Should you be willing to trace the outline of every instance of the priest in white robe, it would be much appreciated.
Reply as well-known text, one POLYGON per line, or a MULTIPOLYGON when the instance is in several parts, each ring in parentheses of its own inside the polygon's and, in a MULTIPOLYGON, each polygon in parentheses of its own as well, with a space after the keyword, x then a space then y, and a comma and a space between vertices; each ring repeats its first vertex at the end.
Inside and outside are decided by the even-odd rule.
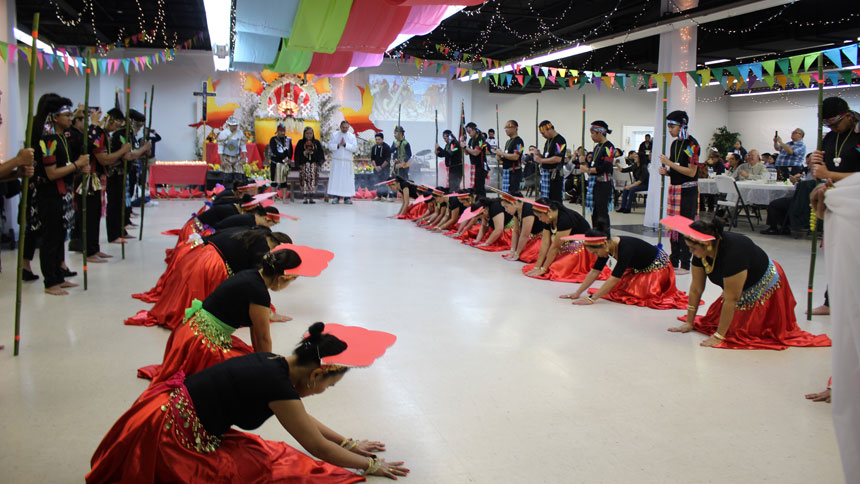
POLYGON ((356 136, 349 131, 350 127, 349 123, 345 120, 341 122, 339 131, 333 133, 328 143, 328 148, 332 152, 331 169, 328 186, 328 193, 332 198, 332 203, 340 203, 341 198, 347 204, 352 204, 351 197, 355 196, 355 186, 353 156, 357 149, 357 143, 356 136))

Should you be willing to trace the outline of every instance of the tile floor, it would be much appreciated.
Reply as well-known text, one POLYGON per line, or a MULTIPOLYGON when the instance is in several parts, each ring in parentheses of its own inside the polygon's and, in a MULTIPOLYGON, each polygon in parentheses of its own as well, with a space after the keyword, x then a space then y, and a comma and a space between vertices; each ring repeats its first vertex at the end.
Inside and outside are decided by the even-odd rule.
MULTIPOLYGON (((406 460, 412 472, 409 483, 665 483, 842 482, 829 405, 807 403, 804 393, 822 390, 830 373, 830 349, 794 348, 783 351, 735 351, 700 348, 701 335, 667 333, 680 311, 659 311, 604 302, 588 307, 574 307, 556 297, 573 286, 525 278, 516 264, 385 216, 396 210, 392 203, 357 202, 352 206, 281 204, 281 211, 301 217, 300 222, 284 221, 279 227, 300 243, 334 250, 336 258, 320 278, 302 279, 272 298, 278 309, 296 320, 272 325, 276 351, 289 352, 307 326, 317 320, 367 326, 395 333, 400 340, 373 368, 353 372, 331 391, 305 401, 311 413, 348 436, 385 440, 390 458, 406 460)), ((112 424, 147 385, 134 377, 138 366, 160 362, 169 332, 161 329, 123 326, 122 319, 148 306, 128 296, 151 287, 163 269, 163 250, 176 241, 158 232, 180 226, 200 201, 172 201, 147 209, 145 240, 127 243, 127 260, 119 261, 119 246, 104 246, 117 257, 109 263, 90 265, 90 290, 75 289, 65 298, 44 295, 40 281, 25 285, 21 355, 13 359, 14 252, 2 252, 0 324, 0 371, 0 481, 7 483, 80 483, 95 447, 112 424)), ((829 332, 829 318, 819 316, 809 324, 804 317, 809 241, 759 236, 754 237, 785 268, 796 296, 801 326, 813 332, 829 332)), ((273 418, 258 431, 267 438, 294 442, 273 418)), ((617 225, 641 223, 641 213, 611 216, 617 225)), ((823 258, 819 265, 816 303, 820 303, 825 281, 823 258)), ((78 254, 66 255, 73 271, 82 268, 78 254)), ((709 285, 704 298, 711 302, 720 292, 709 285)), ((678 285, 689 285, 689 276, 682 276, 678 285)), ((250 342, 246 329, 239 336, 250 342)))

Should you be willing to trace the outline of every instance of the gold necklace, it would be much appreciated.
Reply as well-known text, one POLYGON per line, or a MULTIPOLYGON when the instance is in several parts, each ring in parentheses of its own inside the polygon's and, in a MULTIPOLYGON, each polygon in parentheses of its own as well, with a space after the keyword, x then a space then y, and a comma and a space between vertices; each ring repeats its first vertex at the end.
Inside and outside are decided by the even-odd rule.
POLYGON ((706 274, 711 274, 714 269, 719 247, 719 241, 717 241, 714 248, 714 252, 713 263, 707 263, 707 256, 703 257, 701 260, 706 274))

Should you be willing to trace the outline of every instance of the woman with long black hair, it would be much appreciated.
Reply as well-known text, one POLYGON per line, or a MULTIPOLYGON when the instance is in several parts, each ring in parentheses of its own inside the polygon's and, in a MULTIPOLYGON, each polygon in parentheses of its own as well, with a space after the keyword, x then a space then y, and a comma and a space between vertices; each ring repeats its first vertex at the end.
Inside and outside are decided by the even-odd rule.
POLYGON ((401 462, 388 462, 374 455, 387 449, 382 442, 349 439, 328 427, 307 413, 301 399, 322 393, 342 379, 350 367, 367 367, 395 342, 394 335, 354 327, 317 323, 308 328, 308 334, 289 357, 263 352, 232 358, 189 376, 180 371, 162 383, 149 388, 109 430, 91 459, 91 470, 85 479, 88 484, 124 482, 213 482, 252 484, 283 482, 300 482, 309 484, 354 483, 365 479, 340 467, 363 470, 364 474, 395 478, 405 476, 410 472, 401 462), (255 430, 274 414, 282 425, 317 461, 282 442, 269 441, 235 428, 255 430))
POLYGON ((300 180, 301 188, 304 200, 303 204, 314 204, 313 196, 316 191, 320 167, 324 160, 324 154, 323 147, 320 141, 315 138, 315 134, 313 128, 309 126, 304 129, 302 139, 297 142, 295 150, 294 159, 295 165, 300 171, 300 180))

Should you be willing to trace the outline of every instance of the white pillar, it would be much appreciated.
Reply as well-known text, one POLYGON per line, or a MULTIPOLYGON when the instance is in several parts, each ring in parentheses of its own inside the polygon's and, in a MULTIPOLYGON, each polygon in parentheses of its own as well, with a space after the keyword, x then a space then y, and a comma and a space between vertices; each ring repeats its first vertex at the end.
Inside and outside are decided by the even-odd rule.
MULTIPOLYGON (((22 62, 20 57, 14 64, 10 62, 0 62, 0 115, 2 119, 0 126, 0 160, 6 160, 16 155, 23 145, 26 122, 26 112, 21 115, 19 108, 18 66, 22 62)), ((12 45, 17 45, 13 32, 16 16, 15 2, 11 0, 0 0, 0 10, 3 14, 0 18, 0 39, 12 45)), ((4 233, 10 228, 14 231, 16 238, 18 230, 17 217, 19 196, 2 200, 6 217, 6 222, 2 229, 4 233)))
MULTIPOLYGON (((691 71, 696 69, 697 29, 694 25, 667 33, 661 34, 658 67, 658 72, 662 73, 691 71)), ((644 221, 644 226, 657 227, 660 219, 664 216, 666 203, 664 202, 663 213, 659 213, 660 203, 660 156, 663 152, 663 130, 666 122, 663 116, 663 98, 662 79, 654 84, 660 87, 655 98, 655 131, 651 161, 649 169, 650 179, 644 221)), ((688 113, 690 121, 689 131, 700 143, 709 141, 697 136, 695 111, 696 99, 696 85, 690 78, 687 89, 676 75, 668 90, 668 113, 677 110, 683 110, 688 113)), ((698 0, 663 0, 662 12, 676 12, 675 4, 682 10, 687 10, 698 6, 698 0)), ((668 199, 669 180, 666 176, 665 185, 664 200, 668 199)), ((666 154, 673 140, 670 136, 666 141, 666 154)))

